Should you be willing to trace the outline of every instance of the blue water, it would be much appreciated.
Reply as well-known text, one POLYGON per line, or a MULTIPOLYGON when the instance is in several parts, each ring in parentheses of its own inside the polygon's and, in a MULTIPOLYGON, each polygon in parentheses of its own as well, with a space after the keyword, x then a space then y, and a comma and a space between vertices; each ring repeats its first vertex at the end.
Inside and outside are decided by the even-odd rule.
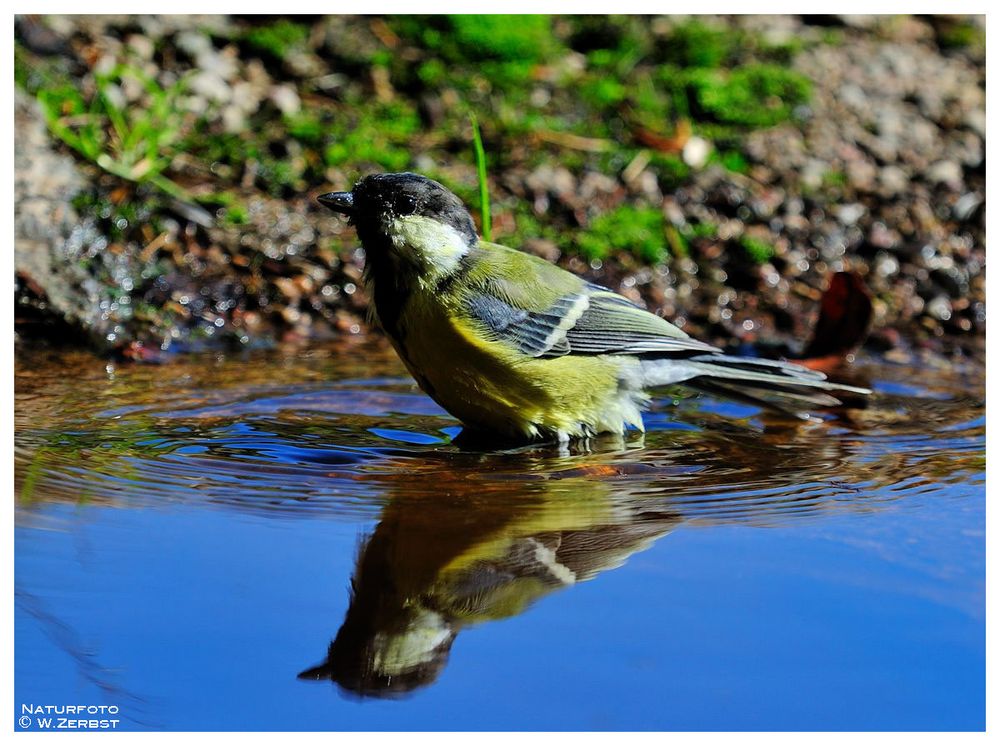
POLYGON ((657 401, 645 440, 501 453, 464 451, 449 442, 457 424, 411 386, 390 356, 372 353, 367 380, 332 353, 304 360, 240 359, 113 370, 89 358, 25 360, 17 383, 15 582, 15 721, 25 705, 117 705, 120 730, 982 730, 985 726, 985 501, 982 384, 976 372, 942 377, 932 390, 915 389, 912 369, 865 360, 859 370, 881 392, 867 408, 805 426, 770 419, 760 412, 699 398, 657 401), (84 373, 67 380, 67 366, 84 373))

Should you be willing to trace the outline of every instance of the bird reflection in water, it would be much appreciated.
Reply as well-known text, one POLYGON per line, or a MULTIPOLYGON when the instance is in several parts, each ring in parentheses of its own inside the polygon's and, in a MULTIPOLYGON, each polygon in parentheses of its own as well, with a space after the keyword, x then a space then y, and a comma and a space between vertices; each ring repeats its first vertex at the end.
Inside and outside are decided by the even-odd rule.
MULTIPOLYGON (((361 696, 394 697, 433 682, 442 672, 457 634, 467 625, 516 615, 543 596, 619 566, 683 522, 772 524, 835 510, 872 510, 905 494, 880 488, 929 473, 945 474, 968 465, 964 457, 930 448, 897 451, 879 437, 862 437, 854 427, 888 426, 873 414, 851 409, 835 421, 802 423, 763 416, 757 427, 707 415, 696 430, 653 432, 623 449, 620 441, 590 443, 591 450, 560 457, 542 449, 503 453, 442 452, 391 464, 365 478, 376 478, 388 499, 379 523, 358 554, 346 619, 329 648, 327 661, 300 674, 305 679, 331 679, 346 693, 361 696)), ((927 401, 924 427, 935 424, 934 405, 927 401)))
POLYGON ((459 453, 458 464, 436 463, 399 480, 374 532, 364 543, 357 558, 347 615, 322 664, 299 674, 304 679, 332 679, 346 692, 361 696, 393 697, 433 682, 445 667, 455 638, 465 625, 515 616, 546 594, 594 577, 597 573, 620 565, 630 556, 671 530, 680 518, 652 504, 645 508, 618 498, 607 483, 581 475, 552 479, 530 473, 527 479, 496 480, 498 470, 511 469, 510 455, 474 456, 459 453), (489 473, 494 479, 487 484, 474 476, 489 473))

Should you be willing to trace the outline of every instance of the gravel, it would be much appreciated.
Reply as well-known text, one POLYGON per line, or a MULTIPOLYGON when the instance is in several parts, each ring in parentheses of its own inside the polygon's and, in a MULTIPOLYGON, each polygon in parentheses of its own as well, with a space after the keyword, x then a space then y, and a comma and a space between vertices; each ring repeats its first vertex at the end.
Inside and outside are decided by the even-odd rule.
MULTIPOLYGON (((981 355, 985 331, 985 58, 978 50, 944 50, 937 43, 941 19, 859 16, 813 19, 838 28, 835 42, 822 41, 823 29, 797 16, 739 16, 718 22, 761 32, 773 43, 804 42, 790 64, 813 81, 812 96, 789 123, 749 134, 742 146, 748 173, 729 172, 710 159, 717 145, 698 133, 685 140, 679 153, 693 175, 677 190, 664 190, 644 150, 620 170, 569 169, 554 160, 529 168, 516 159, 492 175, 495 205, 527 200, 541 221, 553 210, 567 210, 585 231, 591 216, 632 200, 661 205, 668 224, 681 231, 698 224, 716 225, 715 236, 690 240, 690 254, 650 268, 623 254, 598 263, 560 254, 553 242, 535 238, 524 248, 615 288, 710 342, 767 345, 792 355, 808 339, 818 300, 831 272, 849 269, 861 274, 874 296, 873 349, 930 348, 949 354, 981 355), (748 241, 771 247, 765 261, 751 261, 742 247, 748 241)), ((179 339, 226 340, 301 339, 356 333, 364 329, 363 256, 349 227, 313 205, 306 194, 280 201, 253 191, 254 173, 243 174, 247 223, 235 226, 198 218, 197 206, 176 205, 176 219, 142 245, 115 246, 73 207, 73 199, 98 178, 64 147, 53 142, 31 97, 17 92, 15 226, 17 305, 24 318, 53 317, 112 347, 143 341, 165 347, 179 339), (134 309, 139 302, 171 313, 144 319, 134 309), (168 266, 152 286, 141 284, 153 267, 168 266), (140 298, 126 288, 146 288, 140 298)), ((219 16, 56 16, 19 33, 45 54, 64 54, 72 46, 76 63, 96 70, 112 66, 126 51, 165 83, 180 73, 159 67, 169 60, 195 68, 183 105, 193 112, 215 112, 226 131, 240 133, 261 106, 290 117, 310 106, 295 81, 308 78, 315 89, 335 96, 355 74, 326 65, 323 48, 343 50, 372 44, 374 21, 356 18, 329 19, 315 27, 313 49, 267 65, 224 38, 236 20, 219 16)), ((413 167, 451 169, 466 183, 476 180, 470 163, 439 162, 439 151, 414 153, 413 167)), ((421 105, 431 122, 453 101, 431 97, 421 105)), ((573 52, 549 67, 558 73, 586 63, 573 52)), ((377 96, 395 95, 388 80, 371 78, 377 96)), ((531 101, 542 107, 552 92, 540 84, 531 101)), ((337 187, 349 182, 347 175, 332 168, 326 176, 337 187)), ((130 100, 143 94, 124 87, 116 94, 130 100)), ((505 217, 498 207, 494 223, 502 229, 505 217)), ((669 27, 673 19, 656 19, 654 27, 669 27)), ((288 158, 300 157, 291 143, 288 158)))

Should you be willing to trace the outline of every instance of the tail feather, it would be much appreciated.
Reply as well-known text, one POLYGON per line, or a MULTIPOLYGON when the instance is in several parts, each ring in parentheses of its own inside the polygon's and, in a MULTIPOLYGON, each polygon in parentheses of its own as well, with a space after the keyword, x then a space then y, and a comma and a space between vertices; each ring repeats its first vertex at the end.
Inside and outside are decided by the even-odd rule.
MULTIPOLYGON (((811 407, 801 408, 790 403, 786 404, 771 398, 765 398, 759 395, 759 389, 751 391, 744 387, 735 387, 713 381, 709 379, 696 379, 685 383, 690 387, 701 392, 737 402, 748 404, 794 417, 799 419, 808 420, 812 419, 806 410, 811 407)), ((830 407, 840 403, 837 399, 830 398, 836 403, 830 407)))
POLYGON ((737 369, 748 371, 758 370, 764 373, 773 373, 777 372, 783 375, 804 379, 824 380, 826 376, 821 372, 782 360, 745 357, 721 354, 713 354, 711 355, 700 355, 690 358, 693 362, 705 362, 715 365, 731 366, 737 369))
POLYGON ((661 358, 642 361, 643 384, 650 387, 676 383, 681 383, 699 390, 806 418, 804 411, 811 408, 841 405, 841 401, 826 392, 840 392, 866 395, 872 392, 867 389, 828 381, 824 374, 789 362, 716 354, 695 356, 684 360, 661 358))
MULTIPOLYGON (((749 397, 767 402, 769 397, 776 397, 790 404, 798 403, 806 406, 819 407, 837 406, 841 404, 840 400, 826 393, 814 391, 809 392, 796 390, 778 390, 745 384, 732 385, 731 383, 711 380, 711 384, 723 391, 740 392, 749 397)), ((704 379, 695 379, 689 383, 697 387, 702 384, 704 379)))

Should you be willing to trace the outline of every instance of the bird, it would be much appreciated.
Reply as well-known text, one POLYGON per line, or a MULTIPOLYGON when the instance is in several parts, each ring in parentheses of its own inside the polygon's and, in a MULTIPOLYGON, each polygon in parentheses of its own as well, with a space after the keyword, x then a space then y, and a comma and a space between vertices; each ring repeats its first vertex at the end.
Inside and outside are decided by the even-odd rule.
POLYGON ((318 203, 344 216, 356 230, 366 256, 363 280, 371 295, 371 320, 380 326, 421 389, 463 424, 472 437, 518 442, 553 440, 562 443, 606 433, 622 436, 630 429, 644 431, 642 412, 651 401, 650 389, 677 384, 808 419, 810 409, 841 404, 830 392, 871 393, 866 389, 831 382, 821 373, 786 361, 734 356, 701 341, 608 288, 590 282, 535 255, 480 239, 466 205, 443 185, 418 173, 370 173, 348 190, 319 194, 318 203))

